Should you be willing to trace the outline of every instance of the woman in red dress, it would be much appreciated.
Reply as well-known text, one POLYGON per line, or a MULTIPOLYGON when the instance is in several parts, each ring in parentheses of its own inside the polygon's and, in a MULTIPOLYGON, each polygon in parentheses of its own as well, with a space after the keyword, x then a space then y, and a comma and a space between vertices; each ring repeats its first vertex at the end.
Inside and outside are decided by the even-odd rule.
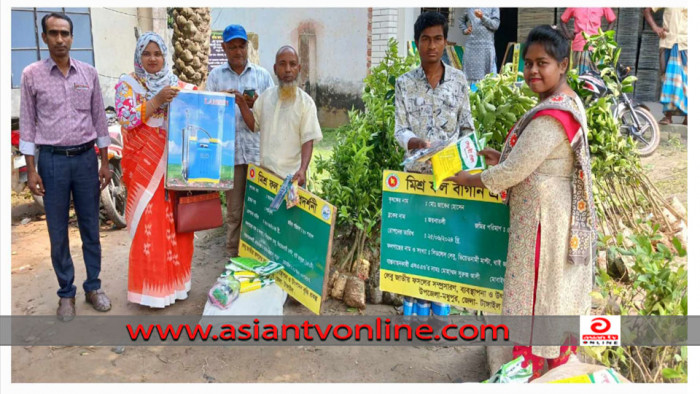
POLYGON ((116 87, 115 103, 118 117, 123 129, 124 139, 123 159, 124 179, 128 194, 127 199, 126 218, 132 241, 129 257, 128 292, 128 301, 152 307, 163 308, 180 299, 185 299, 190 288, 191 270, 191 261, 193 253, 193 233, 176 233, 173 216, 175 194, 164 189, 164 177, 166 169, 166 157, 167 135, 165 129, 167 122, 167 106, 181 89, 192 89, 196 87, 178 80, 167 64, 167 46, 160 36, 152 32, 146 32, 138 39, 134 59, 134 72, 121 77, 116 87))

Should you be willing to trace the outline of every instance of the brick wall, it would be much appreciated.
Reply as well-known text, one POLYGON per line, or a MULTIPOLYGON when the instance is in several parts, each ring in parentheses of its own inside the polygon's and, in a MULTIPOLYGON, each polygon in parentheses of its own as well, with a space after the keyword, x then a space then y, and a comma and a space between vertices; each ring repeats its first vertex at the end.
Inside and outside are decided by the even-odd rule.
POLYGON ((366 54, 367 54, 366 60, 367 68, 367 73, 369 76, 369 72, 372 65, 372 23, 373 9, 368 7, 368 12, 367 35, 367 50, 366 54))
POLYGON ((389 38, 397 38, 398 32, 398 9, 394 8, 372 8, 370 21, 371 29, 371 51, 369 51, 371 58, 371 66, 376 66, 384 57, 386 51, 389 38))

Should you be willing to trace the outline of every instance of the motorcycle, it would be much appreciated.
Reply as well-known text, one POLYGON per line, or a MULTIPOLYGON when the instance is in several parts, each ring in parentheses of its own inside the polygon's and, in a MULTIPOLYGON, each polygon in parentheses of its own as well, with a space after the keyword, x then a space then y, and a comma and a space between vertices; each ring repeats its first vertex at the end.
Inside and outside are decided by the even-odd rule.
MULTIPOLYGON (((17 193, 22 192, 27 186, 27 174, 26 159, 19 149, 19 144, 20 134, 18 128, 18 123, 13 120, 11 134, 12 168, 11 189, 17 193)), ((39 207, 43 210, 43 197, 32 194, 32 196, 39 207)))
MULTIPOLYGON (((592 93, 593 100, 606 96, 611 97, 613 116, 620 121, 620 131, 622 135, 631 136, 636 143, 638 154, 643 157, 651 156, 660 143, 660 128, 656 120, 647 106, 633 98, 629 97, 627 93, 620 91, 620 95, 616 96, 607 86, 601 75, 595 70, 589 70, 578 77, 583 83, 582 88, 592 93)), ((630 74, 631 68, 618 64, 613 76, 619 84, 630 74)))
MULTIPOLYGON (((113 108, 107 107, 106 112, 110 142, 108 150, 109 167, 113 177, 110 182, 100 194, 100 205, 106 217, 111 220, 116 228, 126 228, 125 214, 126 206, 126 189, 123 183, 121 165, 123 141, 121 131, 121 127, 118 122, 113 108)), ((26 159, 19 149, 19 137, 18 122, 13 122, 13 126, 11 131, 13 164, 12 181, 11 188, 17 193, 21 192, 27 185, 27 176, 26 159)), ((31 194, 38 205, 43 209, 43 197, 31 194)), ((96 154, 99 158, 99 148, 95 147, 96 154)), ((102 165, 99 159, 97 164, 102 165)))
MULTIPOLYGON (((102 190, 100 198, 102 208, 104 208, 106 215, 113 223, 116 228, 122 228, 126 227, 125 215, 127 198, 127 192, 123 182, 121 162, 122 157, 123 141, 121 130, 121 126, 117 120, 116 113, 112 107, 107 108, 108 131, 110 138, 110 144, 108 147, 108 159, 111 176, 110 183, 102 190)), ((99 157, 99 149, 95 145, 95 150, 99 157)))

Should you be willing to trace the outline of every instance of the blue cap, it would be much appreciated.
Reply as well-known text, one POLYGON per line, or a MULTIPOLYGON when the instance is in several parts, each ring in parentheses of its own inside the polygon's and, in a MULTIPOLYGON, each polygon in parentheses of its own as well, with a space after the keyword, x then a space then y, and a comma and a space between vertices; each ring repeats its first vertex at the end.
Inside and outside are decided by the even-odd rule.
POLYGON ((223 32, 222 38, 224 42, 229 42, 230 40, 238 38, 243 40, 248 41, 247 34, 244 28, 241 25, 233 24, 227 26, 223 32))

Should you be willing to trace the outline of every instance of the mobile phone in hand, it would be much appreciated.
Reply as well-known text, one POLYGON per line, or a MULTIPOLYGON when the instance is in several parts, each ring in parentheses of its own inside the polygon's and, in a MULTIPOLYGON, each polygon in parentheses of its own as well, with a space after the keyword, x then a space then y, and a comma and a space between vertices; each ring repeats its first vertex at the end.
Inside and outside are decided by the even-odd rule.
POLYGON ((255 96, 255 89, 248 89, 244 90, 244 95, 247 95, 252 98, 253 97, 255 96))

